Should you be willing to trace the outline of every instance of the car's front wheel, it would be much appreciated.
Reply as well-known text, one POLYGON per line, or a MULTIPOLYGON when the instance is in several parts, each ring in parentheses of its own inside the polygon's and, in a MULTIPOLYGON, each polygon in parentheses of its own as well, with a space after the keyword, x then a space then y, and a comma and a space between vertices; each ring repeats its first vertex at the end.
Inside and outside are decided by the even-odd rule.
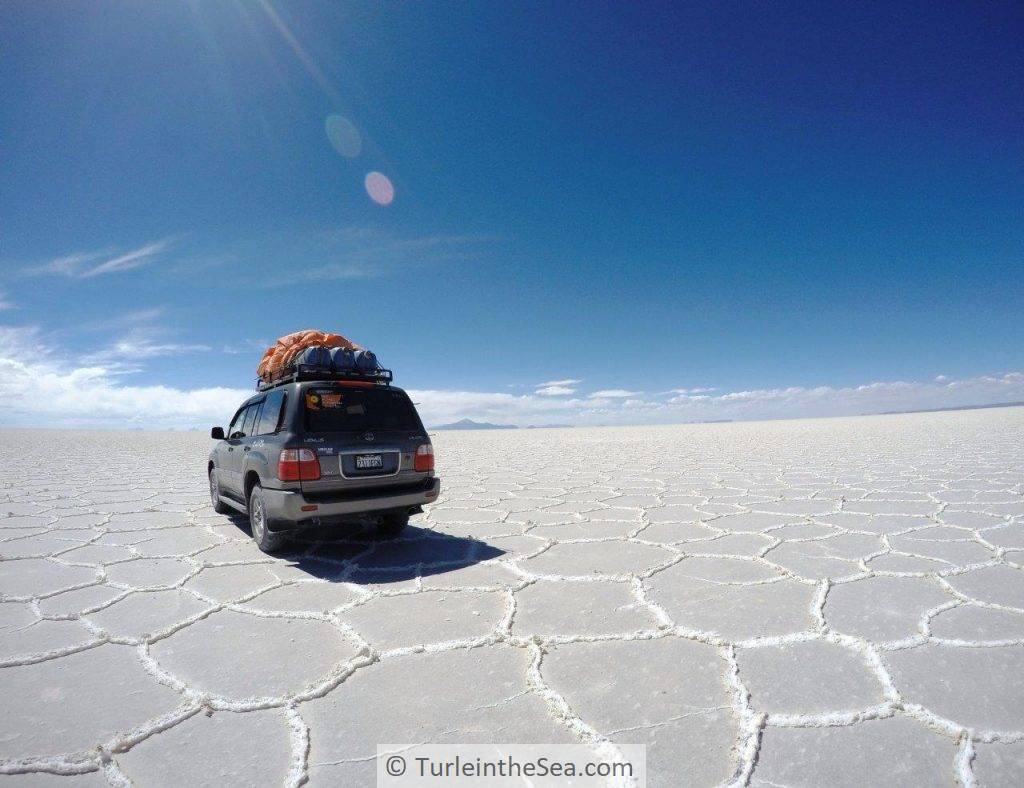
POLYGON ((215 468, 211 468, 208 475, 211 500, 212 506, 215 512, 219 514, 227 514, 234 510, 223 502, 220 495, 219 483, 215 468))
POLYGON ((266 553, 272 553, 279 550, 285 545, 287 538, 284 534, 274 533, 269 530, 266 504, 261 485, 255 484, 250 492, 248 506, 248 510, 251 532, 253 538, 260 550, 266 553))

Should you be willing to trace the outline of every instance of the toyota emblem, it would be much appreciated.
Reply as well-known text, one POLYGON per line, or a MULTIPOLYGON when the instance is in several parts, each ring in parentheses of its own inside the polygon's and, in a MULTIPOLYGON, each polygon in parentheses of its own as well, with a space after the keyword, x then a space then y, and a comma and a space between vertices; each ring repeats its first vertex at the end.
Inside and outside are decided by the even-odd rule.
POLYGON ((374 433, 370 432, 365 432, 362 437, 365 441, 369 442, 373 442, 375 438, 374 433))

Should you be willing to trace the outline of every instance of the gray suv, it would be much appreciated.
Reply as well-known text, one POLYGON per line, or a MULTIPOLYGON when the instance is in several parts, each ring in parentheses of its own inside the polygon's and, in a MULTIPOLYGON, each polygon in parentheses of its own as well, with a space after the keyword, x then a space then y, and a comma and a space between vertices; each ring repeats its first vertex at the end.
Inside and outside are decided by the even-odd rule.
POLYGON ((227 430, 214 426, 210 436, 219 441, 209 455, 208 474, 212 505, 219 514, 235 510, 248 515, 254 540, 265 553, 282 548, 289 534, 305 527, 340 522, 372 520, 383 533, 396 534, 406 526, 410 515, 421 512, 421 505, 437 500, 441 481, 435 476, 432 444, 407 393, 382 379, 357 379, 320 372, 314 375, 297 375, 276 385, 266 386, 239 407, 227 430))

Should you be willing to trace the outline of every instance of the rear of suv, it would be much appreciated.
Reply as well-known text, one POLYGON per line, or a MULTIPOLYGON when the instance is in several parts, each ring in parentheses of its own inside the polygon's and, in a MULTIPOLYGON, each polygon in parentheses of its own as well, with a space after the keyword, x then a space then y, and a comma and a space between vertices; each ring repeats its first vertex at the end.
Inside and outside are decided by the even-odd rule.
POLYGON ((437 500, 441 481, 435 476, 432 444, 408 395, 401 389, 379 381, 324 377, 309 379, 295 378, 262 390, 240 406, 226 431, 216 426, 210 436, 219 440, 209 456, 208 471, 211 499, 217 513, 240 512, 249 516, 253 538, 263 552, 274 552, 286 543, 288 535, 310 526, 349 521, 373 521, 381 532, 396 534, 406 526, 411 515, 422 511, 422 505, 437 500))

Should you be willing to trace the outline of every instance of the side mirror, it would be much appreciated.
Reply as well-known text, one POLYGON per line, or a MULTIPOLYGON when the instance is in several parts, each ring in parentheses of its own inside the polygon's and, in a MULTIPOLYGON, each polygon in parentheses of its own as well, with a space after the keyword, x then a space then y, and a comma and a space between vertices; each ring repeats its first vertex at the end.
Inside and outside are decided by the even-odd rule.
POLYGON ((211 430, 211 439, 223 440, 225 437, 224 429, 221 427, 213 427, 211 430))

